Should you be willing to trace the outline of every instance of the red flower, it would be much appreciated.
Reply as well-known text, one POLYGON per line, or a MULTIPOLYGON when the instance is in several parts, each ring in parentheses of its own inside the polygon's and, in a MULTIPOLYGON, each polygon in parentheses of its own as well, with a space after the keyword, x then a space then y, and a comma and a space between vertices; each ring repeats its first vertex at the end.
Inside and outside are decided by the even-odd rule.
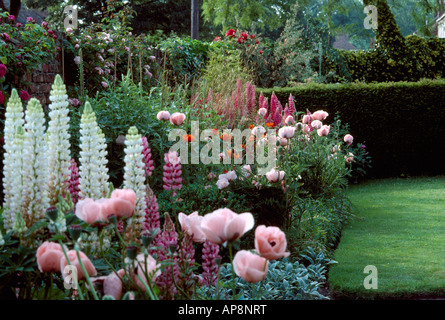
POLYGON ((29 94, 26 92, 28 91, 22 90, 20 94, 20 98, 25 101, 29 100, 29 94))
POLYGON ((3 64, 0 64, 0 78, 2 78, 6 75, 7 71, 7 67, 3 64))
POLYGON ((264 52, 261 50, 259 50, 259 53, 262 54, 264 52))
POLYGON ((233 38, 235 35, 236 31, 232 29, 229 29, 226 34, 226 38, 227 37, 233 38))
POLYGON ((215 37, 213 41, 219 41, 222 39, 218 36, 216 37, 215 37))
POLYGON ((2 92, 0 90, 0 104, 4 104, 3 103, 5 99, 5 98, 2 92))

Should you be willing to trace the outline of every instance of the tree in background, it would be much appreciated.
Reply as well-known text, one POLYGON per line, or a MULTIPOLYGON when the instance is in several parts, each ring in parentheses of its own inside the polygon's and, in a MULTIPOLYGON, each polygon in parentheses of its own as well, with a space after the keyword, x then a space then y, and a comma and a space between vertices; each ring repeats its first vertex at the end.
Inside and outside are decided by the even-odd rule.
POLYGON ((0 0, 0 9, 1 9, 8 12, 16 17, 17 17, 20 11, 21 7, 21 0, 10 0, 9 3, 9 8, 7 8, 4 1, 2 0, 0 0))
POLYGON ((216 26, 222 26, 223 30, 234 28, 254 29, 258 28, 264 30, 266 26, 271 30, 284 26, 295 2, 282 0, 262 0, 258 1, 244 0, 203 0, 202 10, 202 14, 205 20, 216 26))

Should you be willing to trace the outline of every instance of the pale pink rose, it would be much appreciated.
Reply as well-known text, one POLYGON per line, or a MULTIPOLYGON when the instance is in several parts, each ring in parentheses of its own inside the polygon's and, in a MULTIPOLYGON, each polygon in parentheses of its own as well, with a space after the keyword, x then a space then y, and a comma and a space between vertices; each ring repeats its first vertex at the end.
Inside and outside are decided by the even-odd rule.
POLYGON ((157 277, 161 274, 160 265, 158 265, 156 260, 150 255, 145 258, 144 254, 140 253, 136 258, 137 263, 135 268, 135 272, 133 274, 133 280, 139 288, 145 291, 146 289, 145 284, 138 278, 140 277, 149 287, 149 283, 154 283, 157 277), (144 275, 147 274, 148 278, 144 275), (136 276, 139 275, 139 277, 136 276))
POLYGON ((120 269, 117 273, 113 272, 107 276, 103 276, 95 278, 90 278, 91 281, 95 289, 98 290, 97 287, 101 288, 101 294, 106 295, 112 296, 116 300, 120 300, 122 293, 122 287, 123 287, 121 279, 125 276, 125 269, 120 269))
POLYGON ((290 253, 286 251, 287 243, 285 234, 280 228, 272 226, 268 227, 261 225, 256 228, 255 233, 255 248, 259 255, 269 260, 274 260, 279 259, 283 257, 289 257, 290 253))
POLYGON ((288 126, 284 126, 278 130, 278 136, 282 138, 291 138, 294 136, 296 128, 294 127, 288 126))
POLYGON ((231 242, 239 238, 248 231, 254 227, 254 219, 252 214, 247 212, 245 213, 238 214, 227 208, 222 208, 208 214, 204 215, 201 224, 201 228, 209 241, 215 244, 221 244, 227 241, 231 242))
POLYGON ((272 170, 266 173, 266 177, 268 180, 268 181, 273 183, 276 182, 282 181, 284 178, 285 172, 283 171, 278 171, 274 169, 272 169, 272 170))
POLYGON ((162 121, 166 121, 170 120, 170 113, 167 111, 159 111, 157 115, 157 119, 162 121))
POLYGON ((239 250, 235 255, 233 261, 233 265, 235 273, 244 280, 250 283, 256 283, 261 281, 265 279, 267 275, 269 261, 265 258, 259 256, 249 251, 245 250, 239 250))
POLYGON ((85 198, 87 199, 80 200, 76 205, 75 215, 80 219, 84 221, 89 224, 93 224, 96 222, 106 222, 107 220, 106 215, 105 217, 104 207, 103 203, 105 199, 103 199, 100 201, 95 201, 89 198, 85 198))
POLYGON ((183 113, 176 112, 172 114, 170 118, 170 122, 175 125, 182 125, 184 123, 185 119, 185 114, 183 113))
POLYGON ((291 115, 290 115, 286 117, 285 122, 286 125, 293 125, 295 122, 295 120, 293 116, 291 115))
POLYGON ((321 121, 319 120, 315 120, 311 122, 311 126, 315 129, 320 129, 322 126, 323 125, 321 121))
POLYGON ((317 111, 312 114, 312 118, 313 120, 317 120, 321 121, 326 119, 327 118, 329 114, 326 112, 322 110, 319 110, 317 111))
POLYGON ((328 135, 330 130, 330 126, 326 125, 324 125, 319 129, 317 131, 318 135, 321 136, 326 136, 328 135))
POLYGON ((60 272, 60 264, 62 256, 64 255, 63 250, 60 244, 53 242, 46 241, 41 244, 37 250, 36 254, 38 269, 39 267, 40 272, 60 272))
MULTIPOLYGON (((74 267, 77 271, 77 280, 81 280, 86 278, 79 261, 75 250, 71 250, 66 253, 70 262, 70 265, 74 267)), ((86 271, 89 276, 96 276, 97 274, 96 269, 90 259, 81 251, 79 251, 80 258, 84 266, 86 271)), ((64 278, 69 275, 66 274, 67 270, 64 270, 68 263, 64 255, 63 255, 60 261, 60 269, 62 273, 62 277, 64 278)))
POLYGON ((353 140, 353 136, 349 134, 346 134, 344 137, 344 142, 349 143, 347 144, 352 144, 353 140))
POLYGON ((196 211, 188 215, 188 216, 181 212, 179 213, 178 218, 180 224, 183 230, 191 237, 194 242, 203 243, 206 239, 205 235, 201 228, 201 223, 203 218, 204 217, 199 215, 197 211, 196 211))
POLYGON ((267 109, 265 108, 260 108, 257 113, 259 116, 265 116, 267 113, 267 109))

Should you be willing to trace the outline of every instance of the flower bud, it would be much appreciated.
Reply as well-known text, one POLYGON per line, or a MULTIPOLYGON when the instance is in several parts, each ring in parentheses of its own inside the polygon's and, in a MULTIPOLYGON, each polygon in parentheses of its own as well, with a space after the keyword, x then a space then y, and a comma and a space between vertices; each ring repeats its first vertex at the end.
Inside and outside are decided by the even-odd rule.
POLYGON ((69 228, 69 232, 72 239, 76 242, 78 241, 81 235, 81 233, 82 229, 80 225, 71 225, 69 228))
POLYGON ((46 213, 49 218, 52 222, 56 222, 56 221, 58 217, 58 211, 57 207, 53 206, 48 208, 47 207, 46 213))
POLYGON ((144 230, 141 235, 142 241, 143 244, 145 248, 148 248, 151 244, 154 238, 153 233, 147 230, 144 230))
POLYGON ((137 247, 133 246, 129 246, 126 248, 127 256, 130 260, 135 260, 137 256, 137 247))

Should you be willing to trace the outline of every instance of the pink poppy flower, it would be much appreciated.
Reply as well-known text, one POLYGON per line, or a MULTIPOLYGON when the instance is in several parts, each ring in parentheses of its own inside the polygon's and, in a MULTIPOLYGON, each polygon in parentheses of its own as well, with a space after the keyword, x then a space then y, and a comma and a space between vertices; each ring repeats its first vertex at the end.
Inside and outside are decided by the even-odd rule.
POLYGON ((139 254, 136 258, 137 263, 135 269, 132 273, 133 274, 132 278, 136 285, 141 289, 145 291, 146 289, 144 283, 138 278, 140 277, 148 286, 149 282, 154 283, 156 279, 161 273, 160 266, 154 258, 150 255, 148 255, 146 261, 144 254, 139 254), (148 278, 144 275, 146 271, 148 278), (139 275, 139 277, 136 276, 139 275))
POLYGON ((254 220, 253 215, 249 212, 238 214, 227 208, 223 208, 214 211, 214 212, 204 215, 201 224, 201 228, 209 241, 215 244, 221 244, 227 241, 231 242, 239 238, 248 231, 254 227, 254 220))
POLYGON ((178 218, 180 224, 183 230, 191 237, 194 242, 203 243, 206 239, 205 235, 201 228, 201 224, 203 217, 204 216, 199 216, 198 212, 196 211, 188 215, 188 216, 181 212, 179 213, 178 218))
POLYGON ((266 173, 266 178, 272 183, 282 181, 284 178, 285 172, 283 171, 278 171, 274 169, 272 169, 272 170, 266 173))
POLYGON ((314 112, 312 115, 313 120, 317 120, 321 121, 326 119, 327 118, 329 114, 326 112, 322 110, 317 110, 319 111, 314 112))
POLYGON ((282 138, 292 138, 294 136, 296 127, 286 126, 281 128, 278 131, 278 136, 282 138))
POLYGON ((249 251, 245 250, 239 250, 235 255, 233 261, 233 265, 235 273, 244 280, 250 283, 256 283, 261 281, 265 279, 267 275, 269 261, 267 259, 257 255, 249 251))
POLYGON ((344 142, 349 143, 347 144, 352 144, 353 140, 353 136, 349 134, 346 134, 344 137, 344 142))
POLYGON ((61 272, 60 265, 61 259, 64 255, 62 247, 58 243, 46 241, 41 244, 37 250, 36 254, 38 269, 39 267, 40 272, 61 272))
POLYGON ((93 224, 96 222, 104 222, 108 221, 105 215, 103 202, 105 199, 101 201, 95 201, 89 198, 85 198, 87 199, 80 200, 76 205, 75 215, 80 219, 84 221, 89 224, 93 224))
POLYGON ((90 278, 91 282, 97 291, 99 289, 97 287, 101 288, 100 290, 103 295, 107 295, 112 296, 115 300, 119 300, 122 295, 122 279, 125 274, 125 269, 121 269, 117 271, 117 275, 114 271, 107 276, 103 276, 95 278, 90 278))
POLYGON ((320 120, 316 120, 312 121, 310 125, 315 129, 317 129, 317 130, 321 128, 323 124, 322 123, 320 120))
POLYGON ((256 228, 255 233, 255 248, 259 255, 269 260, 274 260, 289 256, 290 252, 286 252, 287 243, 285 234, 280 228, 272 226, 268 227, 261 225, 256 228))
MULTIPOLYGON (((71 266, 77 270, 77 280, 81 280, 86 278, 79 261, 75 250, 69 250, 67 254, 71 266)), ((86 256, 87 255, 80 250, 79 255, 81 260, 84 266, 86 271, 89 276, 95 276, 97 273, 96 269, 90 259, 86 256)), ((60 269, 62 273, 62 277, 64 278, 69 275, 65 272, 69 271, 64 269, 68 264, 68 263, 64 255, 63 255, 60 261, 60 269)))
POLYGON ((182 125, 184 123, 185 119, 185 114, 183 113, 175 112, 177 113, 173 113, 170 118, 170 122, 175 125, 182 125))
POLYGON ((159 111, 157 115, 157 119, 162 121, 166 121, 170 120, 170 113, 167 111, 159 111))
POLYGON ((330 126, 326 125, 323 126, 319 129, 317 131, 318 135, 321 136, 326 136, 328 135, 330 130, 330 126))

